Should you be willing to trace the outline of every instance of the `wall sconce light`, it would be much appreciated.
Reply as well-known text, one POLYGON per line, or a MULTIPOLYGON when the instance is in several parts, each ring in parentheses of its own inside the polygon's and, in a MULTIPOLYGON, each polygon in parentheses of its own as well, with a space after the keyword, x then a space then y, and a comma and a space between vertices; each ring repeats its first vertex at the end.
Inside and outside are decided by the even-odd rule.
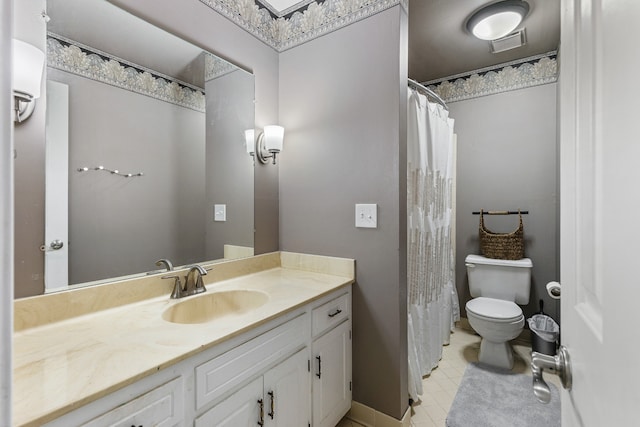
POLYGON ((476 37, 483 40, 495 40, 508 35, 519 26, 529 11, 529 4, 521 0, 504 0, 499 2, 490 4, 478 10, 467 19, 466 28, 476 37))
POLYGON ((40 98, 40 89, 44 64, 44 53, 35 46, 13 38, 12 42, 13 54, 13 84, 14 108, 15 112, 14 121, 21 122, 27 119, 32 113, 35 107, 35 99, 40 98))
POLYGON ((264 127, 264 131, 258 135, 257 141, 255 141, 255 133, 253 129, 245 130, 245 145, 247 153, 252 156, 256 156, 261 163, 266 164, 268 160, 266 160, 272 158, 272 164, 276 164, 276 155, 281 152, 283 147, 284 128, 282 126, 274 125, 269 125, 264 127))
POLYGON ((255 152, 255 130, 253 129, 248 129, 244 131, 245 137, 245 147, 247 152, 250 156, 254 156, 255 152))

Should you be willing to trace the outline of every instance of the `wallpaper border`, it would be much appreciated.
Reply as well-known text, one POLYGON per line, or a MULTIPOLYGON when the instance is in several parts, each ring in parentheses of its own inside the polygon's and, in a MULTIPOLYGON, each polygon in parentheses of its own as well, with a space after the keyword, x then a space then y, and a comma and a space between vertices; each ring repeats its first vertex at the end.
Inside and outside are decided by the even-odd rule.
POLYGON ((406 8, 409 0, 318 0, 308 3, 301 9, 285 17, 274 17, 269 9, 257 4, 252 0, 200 0, 200 2, 221 14, 276 50, 281 52, 371 16, 399 4, 406 8))
POLYGON ((547 53, 464 73, 422 83, 422 84, 435 92, 446 102, 453 102, 490 95, 556 82, 558 77, 557 50, 547 53))
POLYGON ((47 39, 47 66, 68 72, 130 91, 148 96, 197 111, 205 112, 205 95, 201 89, 97 50, 49 32, 47 39))

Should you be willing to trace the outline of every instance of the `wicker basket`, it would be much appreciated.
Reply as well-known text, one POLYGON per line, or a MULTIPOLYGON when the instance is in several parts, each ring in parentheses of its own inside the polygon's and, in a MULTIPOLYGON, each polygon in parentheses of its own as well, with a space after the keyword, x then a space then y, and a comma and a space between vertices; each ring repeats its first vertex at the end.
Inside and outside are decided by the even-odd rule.
POLYGON ((496 233, 489 230, 485 227, 483 215, 485 214, 481 209, 480 214, 479 232, 481 251, 482 255, 488 258, 512 260, 517 260, 524 257, 524 232, 522 216, 519 211, 519 226, 515 231, 508 233, 496 233))

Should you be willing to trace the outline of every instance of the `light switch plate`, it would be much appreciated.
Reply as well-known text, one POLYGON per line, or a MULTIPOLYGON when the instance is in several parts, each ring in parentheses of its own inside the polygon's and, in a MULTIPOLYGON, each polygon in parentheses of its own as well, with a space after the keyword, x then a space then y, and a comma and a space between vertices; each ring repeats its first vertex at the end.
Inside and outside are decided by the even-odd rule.
POLYGON ((214 207, 214 221, 226 221, 226 204, 215 204, 214 207))
POLYGON ((377 204, 356 204, 355 213, 355 223, 356 227, 361 228, 377 228, 377 204))

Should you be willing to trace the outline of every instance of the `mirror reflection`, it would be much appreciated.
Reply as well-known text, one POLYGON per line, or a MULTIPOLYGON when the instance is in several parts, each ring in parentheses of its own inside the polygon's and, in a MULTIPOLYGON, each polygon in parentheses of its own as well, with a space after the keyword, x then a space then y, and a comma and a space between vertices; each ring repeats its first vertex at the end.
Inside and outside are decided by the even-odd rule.
POLYGON ((244 131, 254 127, 254 80, 252 75, 215 56, 153 26, 102 0, 48 0, 47 11, 50 17, 47 42, 47 140, 46 171, 45 291, 66 289, 69 285, 95 283, 122 276, 160 270, 154 263, 161 258, 170 259, 175 266, 218 259, 253 255, 253 160, 243 147, 244 131))

